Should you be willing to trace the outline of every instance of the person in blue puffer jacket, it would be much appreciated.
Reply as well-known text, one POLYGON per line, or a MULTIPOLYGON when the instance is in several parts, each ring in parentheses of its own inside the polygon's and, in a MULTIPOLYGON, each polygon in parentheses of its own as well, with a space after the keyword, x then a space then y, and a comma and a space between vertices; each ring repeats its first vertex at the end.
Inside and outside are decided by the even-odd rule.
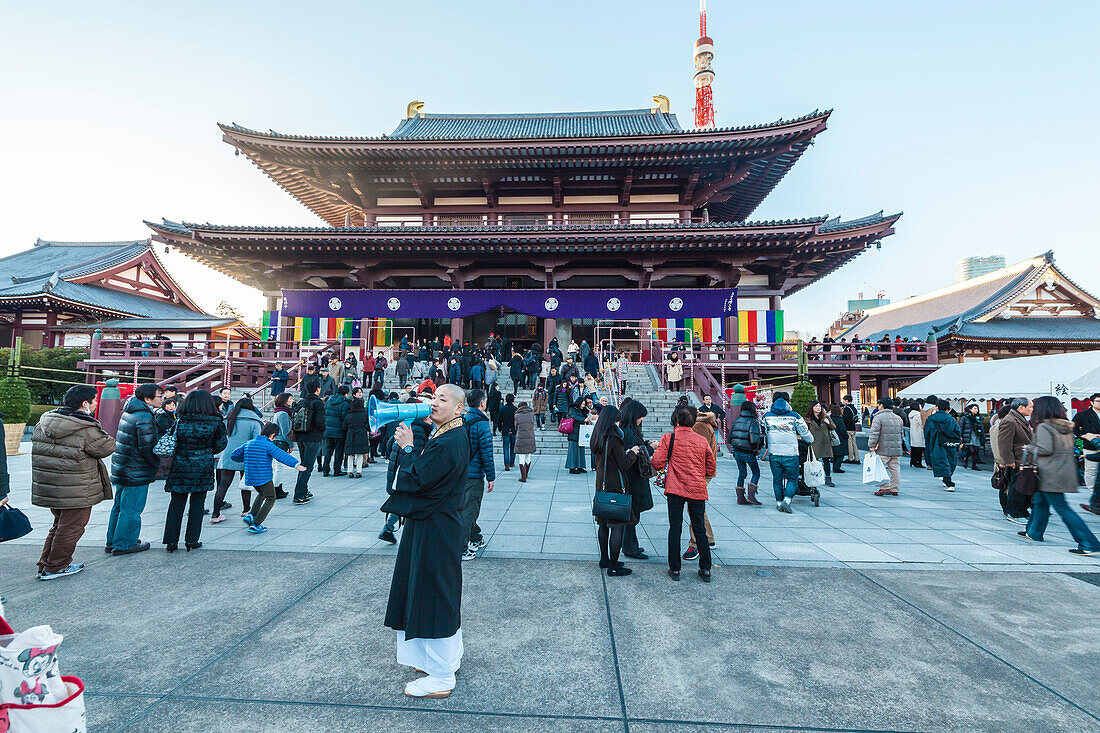
POLYGON ((488 417, 485 412, 487 403, 486 395, 481 389, 469 390, 467 397, 467 409, 464 419, 470 445, 470 453, 463 509, 463 538, 465 545, 462 560, 473 559, 486 542, 476 521, 479 515, 484 492, 494 490, 495 466, 493 456, 492 428, 488 417))
POLYGON ((294 457, 274 444, 272 438, 279 435, 280 429, 276 423, 266 422, 261 429, 260 435, 237 448, 231 455, 231 459, 244 464, 245 484, 254 488, 257 493, 249 512, 242 517, 251 534, 263 534, 268 529, 262 524, 276 500, 276 488, 273 481, 272 458, 299 471, 306 471, 305 467, 294 457))

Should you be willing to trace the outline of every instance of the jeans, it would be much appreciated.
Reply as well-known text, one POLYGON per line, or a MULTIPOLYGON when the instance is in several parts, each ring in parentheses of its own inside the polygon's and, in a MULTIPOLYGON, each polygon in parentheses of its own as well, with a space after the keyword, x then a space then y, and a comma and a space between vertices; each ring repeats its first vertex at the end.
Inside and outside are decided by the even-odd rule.
POLYGON ((330 468, 337 474, 342 473, 344 461, 345 435, 335 438, 324 438, 324 456, 321 470, 323 474, 329 474, 330 468))
POLYGON ((759 483, 760 470, 758 460, 755 455, 742 453, 734 451, 733 456, 736 461, 738 469, 738 474, 736 486, 743 489, 745 485, 744 480, 751 469, 751 476, 750 483, 755 484, 759 483))
POLYGON ((298 444, 301 464, 305 466, 306 470, 298 473, 295 486, 294 495, 295 500, 304 499, 307 492, 309 479, 313 471, 315 462, 320 451, 321 443, 312 441, 300 441, 298 444))
POLYGON ((536 427, 540 429, 545 426, 546 419, 546 415, 543 413, 539 413, 535 415, 535 419, 536 427))
POLYGON ((1039 491, 1034 496, 1031 517, 1027 526, 1027 533, 1032 539, 1042 540, 1048 523, 1051 507, 1057 512, 1067 527, 1073 539, 1077 542, 1080 549, 1094 551, 1100 551, 1100 540, 1094 535, 1081 517, 1069 506, 1063 493, 1051 493, 1039 491))
POLYGON ((476 521, 479 515, 484 494, 485 484, 485 478, 471 478, 467 477, 462 511, 463 521, 463 543, 478 542, 483 538, 476 521))
POLYGON ((49 531, 37 566, 40 572, 56 572, 69 566, 72 562, 77 542, 83 534, 91 513, 91 506, 82 508, 64 509, 50 508, 54 518, 53 525, 49 531))
POLYGON ((115 485, 115 494, 107 531, 106 546, 111 548, 126 549, 136 545, 140 540, 141 515, 146 505, 149 484, 133 486, 123 486, 115 485))
POLYGON ((565 468, 570 469, 583 469, 585 461, 585 453, 584 448, 579 445, 579 442, 569 441, 565 468))
POLYGON ((774 494, 777 502, 793 498, 797 491, 799 467, 798 456, 782 456, 772 455, 769 459, 772 476, 774 494))
POLYGON ((504 466, 509 467, 514 466, 515 462, 514 448, 515 448, 516 433, 502 433, 503 451, 504 466))
MULTIPOLYGON (((696 536, 703 537, 707 536, 704 519, 705 509, 705 500, 691 499, 673 494, 666 494, 669 517, 668 552, 668 559, 670 570, 677 571, 681 570, 681 539, 684 507, 686 503, 691 527, 696 536)), ((711 567, 711 554, 709 543, 704 542, 698 547, 699 557, 699 569, 708 571, 711 567)))
POLYGON ((399 525, 400 517, 395 514, 387 514, 384 530, 392 533, 396 531, 399 525))
POLYGON ((166 518, 163 543, 167 545, 178 545, 179 538, 185 504, 188 504, 188 516, 185 534, 185 544, 192 547, 199 542, 204 512, 205 499, 208 492, 183 493, 171 492, 169 506, 166 518))

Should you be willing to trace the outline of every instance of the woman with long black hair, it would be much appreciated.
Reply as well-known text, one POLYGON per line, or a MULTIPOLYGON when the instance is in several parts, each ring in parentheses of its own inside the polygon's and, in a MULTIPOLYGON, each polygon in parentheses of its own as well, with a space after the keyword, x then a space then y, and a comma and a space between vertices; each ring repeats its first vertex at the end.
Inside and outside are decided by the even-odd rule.
MULTIPOLYGON (((231 455, 239 447, 259 436, 264 423, 263 417, 248 395, 239 399, 231 409, 226 419, 227 445, 218 462, 216 471, 217 485, 211 519, 211 523, 220 523, 227 518, 220 512, 231 507, 223 500, 236 475, 244 475, 244 462, 233 461, 231 455)), ((248 513, 251 502, 251 490, 241 488, 242 516, 248 513)))
MULTIPOLYGON (((618 424, 621 414, 616 407, 610 405, 603 407, 593 429, 590 445, 595 461, 596 480, 595 485, 597 491, 629 493, 624 474, 636 465, 640 449, 637 445, 629 450, 625 448, 623 440, 624 435, 618 424)), ((599 543, 601 556, 600 567, 607 569, 608 576, 622 576, 631 574, 632 570, 621 565, 619 557, 623 542, 623 528, 630 523, 597 518, 599 543)))
POLYGON ((621 416, 618 424, 623 433, 624 448, 628 451, 637 446, 639 450, 639 461, 624 473, 628 490, 632 498, 633 521, 623 528, 622 552, 624 556, 640 560, 648 559, 648 556, 639 544, 637 536, 637 526, 640 520, 640 514, 653 508, 654 504, 649 478, 641 473, 641 464, 650 460, 657 441, 646 441, 642 434, 642 422, 649 412, 643 403, 626 397, 620 407, 621 416))
POLYGON ((225 425, 210 393, 205 390, 197 389, 189 393, 178 409, 179 419, 176 426, 176 446, 165 486, 171 497, 166 519, 163 542, 170 553, 177 549, 184 507, 189 502, 185 541, 188 551, 201 547, 200 536, 206 494, 214 488, 214 472, 215 456, 226 448, 227 438, 225 425))

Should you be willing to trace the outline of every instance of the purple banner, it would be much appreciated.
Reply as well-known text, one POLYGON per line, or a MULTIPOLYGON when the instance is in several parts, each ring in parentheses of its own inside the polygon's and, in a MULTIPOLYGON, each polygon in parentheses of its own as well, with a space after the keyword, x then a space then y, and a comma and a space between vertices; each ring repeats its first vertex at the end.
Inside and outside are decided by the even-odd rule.
POLYGON ((284 316, 305 317, 380 318, 449 318, 475 315, 502 307, 518 313, 545 318, 649 319, 654 318, 717 318, 737 315, 736 289, 713 288, 709 289, 644 289, 622 290, 548 289, 538 290, 284 290, 281 311, 284 316))

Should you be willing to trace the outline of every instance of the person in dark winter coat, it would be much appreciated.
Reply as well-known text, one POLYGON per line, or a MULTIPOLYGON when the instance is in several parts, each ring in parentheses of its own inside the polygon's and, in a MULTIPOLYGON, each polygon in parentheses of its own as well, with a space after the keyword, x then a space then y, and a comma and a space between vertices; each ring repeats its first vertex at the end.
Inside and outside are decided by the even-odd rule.
POLYGON ((522 387, 522 383, 524 378, 524 365, 522 357, 518 354, 513 354, 509 363, 509 375, 513 385, 512 395, 515 395, 518 389, 522 387))
POLYGON ((515 394, 505 395, 505 404, 501 409, 499 414, 498 423, 502 438, 502 447, 504 466, 504 471, 509 471, 514 464, 515 460, 514 450, 516 438, 516 431, 515 416, 517 408, 514 402, 515 394))
MULTIPOLYGON (((629 494, 630 490, 625 476, 639 461, 640 447, 625 448, 623 430, 617 425, 622 415, 616 407, 609 405, 602 409, 593 429, 589 447, 592 451, 595 465, 595 486, 597 491, 603 491, 629 494)), ((623 567, 619 560, 623 542, 623 527, 632 522, 618 522, 597 517, 601 569, 606 567, 608 576, 624 576, 632 573, 632 569, 623 567)), ((645 458, 650 457, 647 451, 645 458)))
MULTIPOLYGON (((423 450, 428 440, 432 427, 431 419, 426 418, 412 422, 410 426, 413 433, 413 455, 419 455, 423 450)), ((398 467, 397 463, 400 449, 396 441, 391 440, 388 446, 389 463, 387 469, 386 490, 389 495, 393 493, 398 467)), ((401 518, 395 514, 387 514, 384 528, 378 538, 395 545, 397 541, 395 534, 401 518)))
POLYGON ((153 453, 153 448, 160 436, 153 411, 161 407, 162 390, 154 384, 143 384, 137 388, 124 407, 116 435, 116 446, 111 465, 111 481, 114 487, 114 500, 107 530, 106 549, 118 555, 149 550, 149 542, 140 542, 141 514, 146 504, 149 485, 155 480, 160 464, 160 457, 153 453))
POLYGON ((462 533, 463 551, 462 559, 469 560, 476 557, 477 550, 484 546, 485 541, 477 522, 484 494, 493 491, 495 480, 492 433, 485 411, 486 398, 481 390, 471 390, 466 397, 468 407, 464 416, 464 426, 469 439, 470 455, 462 509, 463 529, 462 533))
MULTIPOLYGON (((347 475, 352 478, 362 478, 361 470, 364 466, 370 450, 369 437, 368 416, 361 398, 351 399, 347 412, 343 419, 344 438, 343 453, 348 459, 348 470, 347 475)), ((328 410, 326 408, 326 423, 328 410)))
POLYGON ((306 471, 297 474, 293 502, 297 506, 311 501, 312 495, 308 490, 308 482, 320 453, 325 427, 325 406, 320 397, 320 382, 314 378, 306 378, 301 391, 301 399, 295 404, 292 419, 292 424, 302 410, 306 410, 303 420, 309 428, 303 431, 295 430, 301 464, 306 465, 306 471))
POLYGON ((978 465, 983 465, 979 458, 985 443, 985 431, 978 404, 972 403, 966 407, 959 421, 961 430, 961 454, 962 464, 965 468, 969 459, 972 470, 978 470, 978 465))
POLYGON ((526 482, 531 466, 531 455, 536 452, 535 431, 535 415, 533 409, 525 401, 519 403, 513 418, 515 430, 514 447, 514 454, 518 460, 520 473, 520 482, 526 482))
POLYGON ((761 505, 756 496, 760 472, 757 453, 763 446, 763 435, 754 402, 747 401, 741 404, 739 416, 733 420, 729 433, 727 443, 738 466, 738 473, 736 487, 737 503, 741 505, 761 505), (749 479, 747 486, 744 480, 748 475, 749 479))
POLYGON ((933 413, 925 422, 924 429, 926 448, 926 457, 935 477, 942 479, 945 491, 953 491, 955 485, 951 478, 957 465, 958 449, 961 437, 958 423, 949 413, 950 404, 945 400, 939 400, 937 412, 933 413))
POLYGON ((170 502, 166 518, 163 542, 170 553, 175 551, 178 545, 184 507, 189 502, 185 541, 188 550, 201 547, 200 536, 206 494, 214 488, 215 457, 227 447, 226 428, 209 392, 200 388, 189 393, 179 408, 174 459, 166 481, 165 490, 170 493, 170 502))
POLYGON ((400 447, 394 492, 383 506, 383 511, 405 517, 406 523, 398 549, 384 624, 397 632, 397 662, 423 671, 427 675, 407 684, 405 694, 412 697, 446 697, 455 686, 455 672, 461 664, 462 646, 460 615, 462 577, 460 553, 462 524, 460 518, 470 453, 470 441, 463 427, 464 393, 450 384, 436 392, 431 416, 435 429, 420 456, 415 454, 412 431, 401 423, 393 436, 400 447))
POLYGON ((492 434, 494 435, 498 432, 499 415, 503 400, 503 396, 495 383, 490 385, 486 395, 487 406, 486 410, 492 426, 492 434))
POLYGON ((271 377, 271 385, 270 394, 274 397, 284 392, 290 379, 290 374, 283 366, 281 362, 276 362, 271 377))
POLYGON ((325 421, 323 462, 320 468, 322 475, 328 477, 331 468, 334 476, 344 476, 345 436, 344 418, 348 413, 350 403, 347 396, 351 389, 346 385, 339 385, 337 393, 327 400, 325 406, 325 421))
POLYGON ((584 369, 586 374, 590 375, 594 378, 598 378, 599 372, 599 361, 594 351, 590 353, 584 357, 584 369))
POLYGON ((649 557, 639 544, 637 536, 637 525, 640 519, 640 514, 653 508, 654 504, 649 478, 642 475, 642 463, 650 461, 657 441, 646 441, 642 434, 642 422, 648 414, 647 408, 641 402, 628 398, 622 402, 619 426, 623 432, 623 447, 628 451, 635 447, 639 447, 639 459, 630 469, 624 472, 627 487, 632 497, 632 522, 623 528, 623 542, 622 551, 624 556, 642 560, 649 557))

